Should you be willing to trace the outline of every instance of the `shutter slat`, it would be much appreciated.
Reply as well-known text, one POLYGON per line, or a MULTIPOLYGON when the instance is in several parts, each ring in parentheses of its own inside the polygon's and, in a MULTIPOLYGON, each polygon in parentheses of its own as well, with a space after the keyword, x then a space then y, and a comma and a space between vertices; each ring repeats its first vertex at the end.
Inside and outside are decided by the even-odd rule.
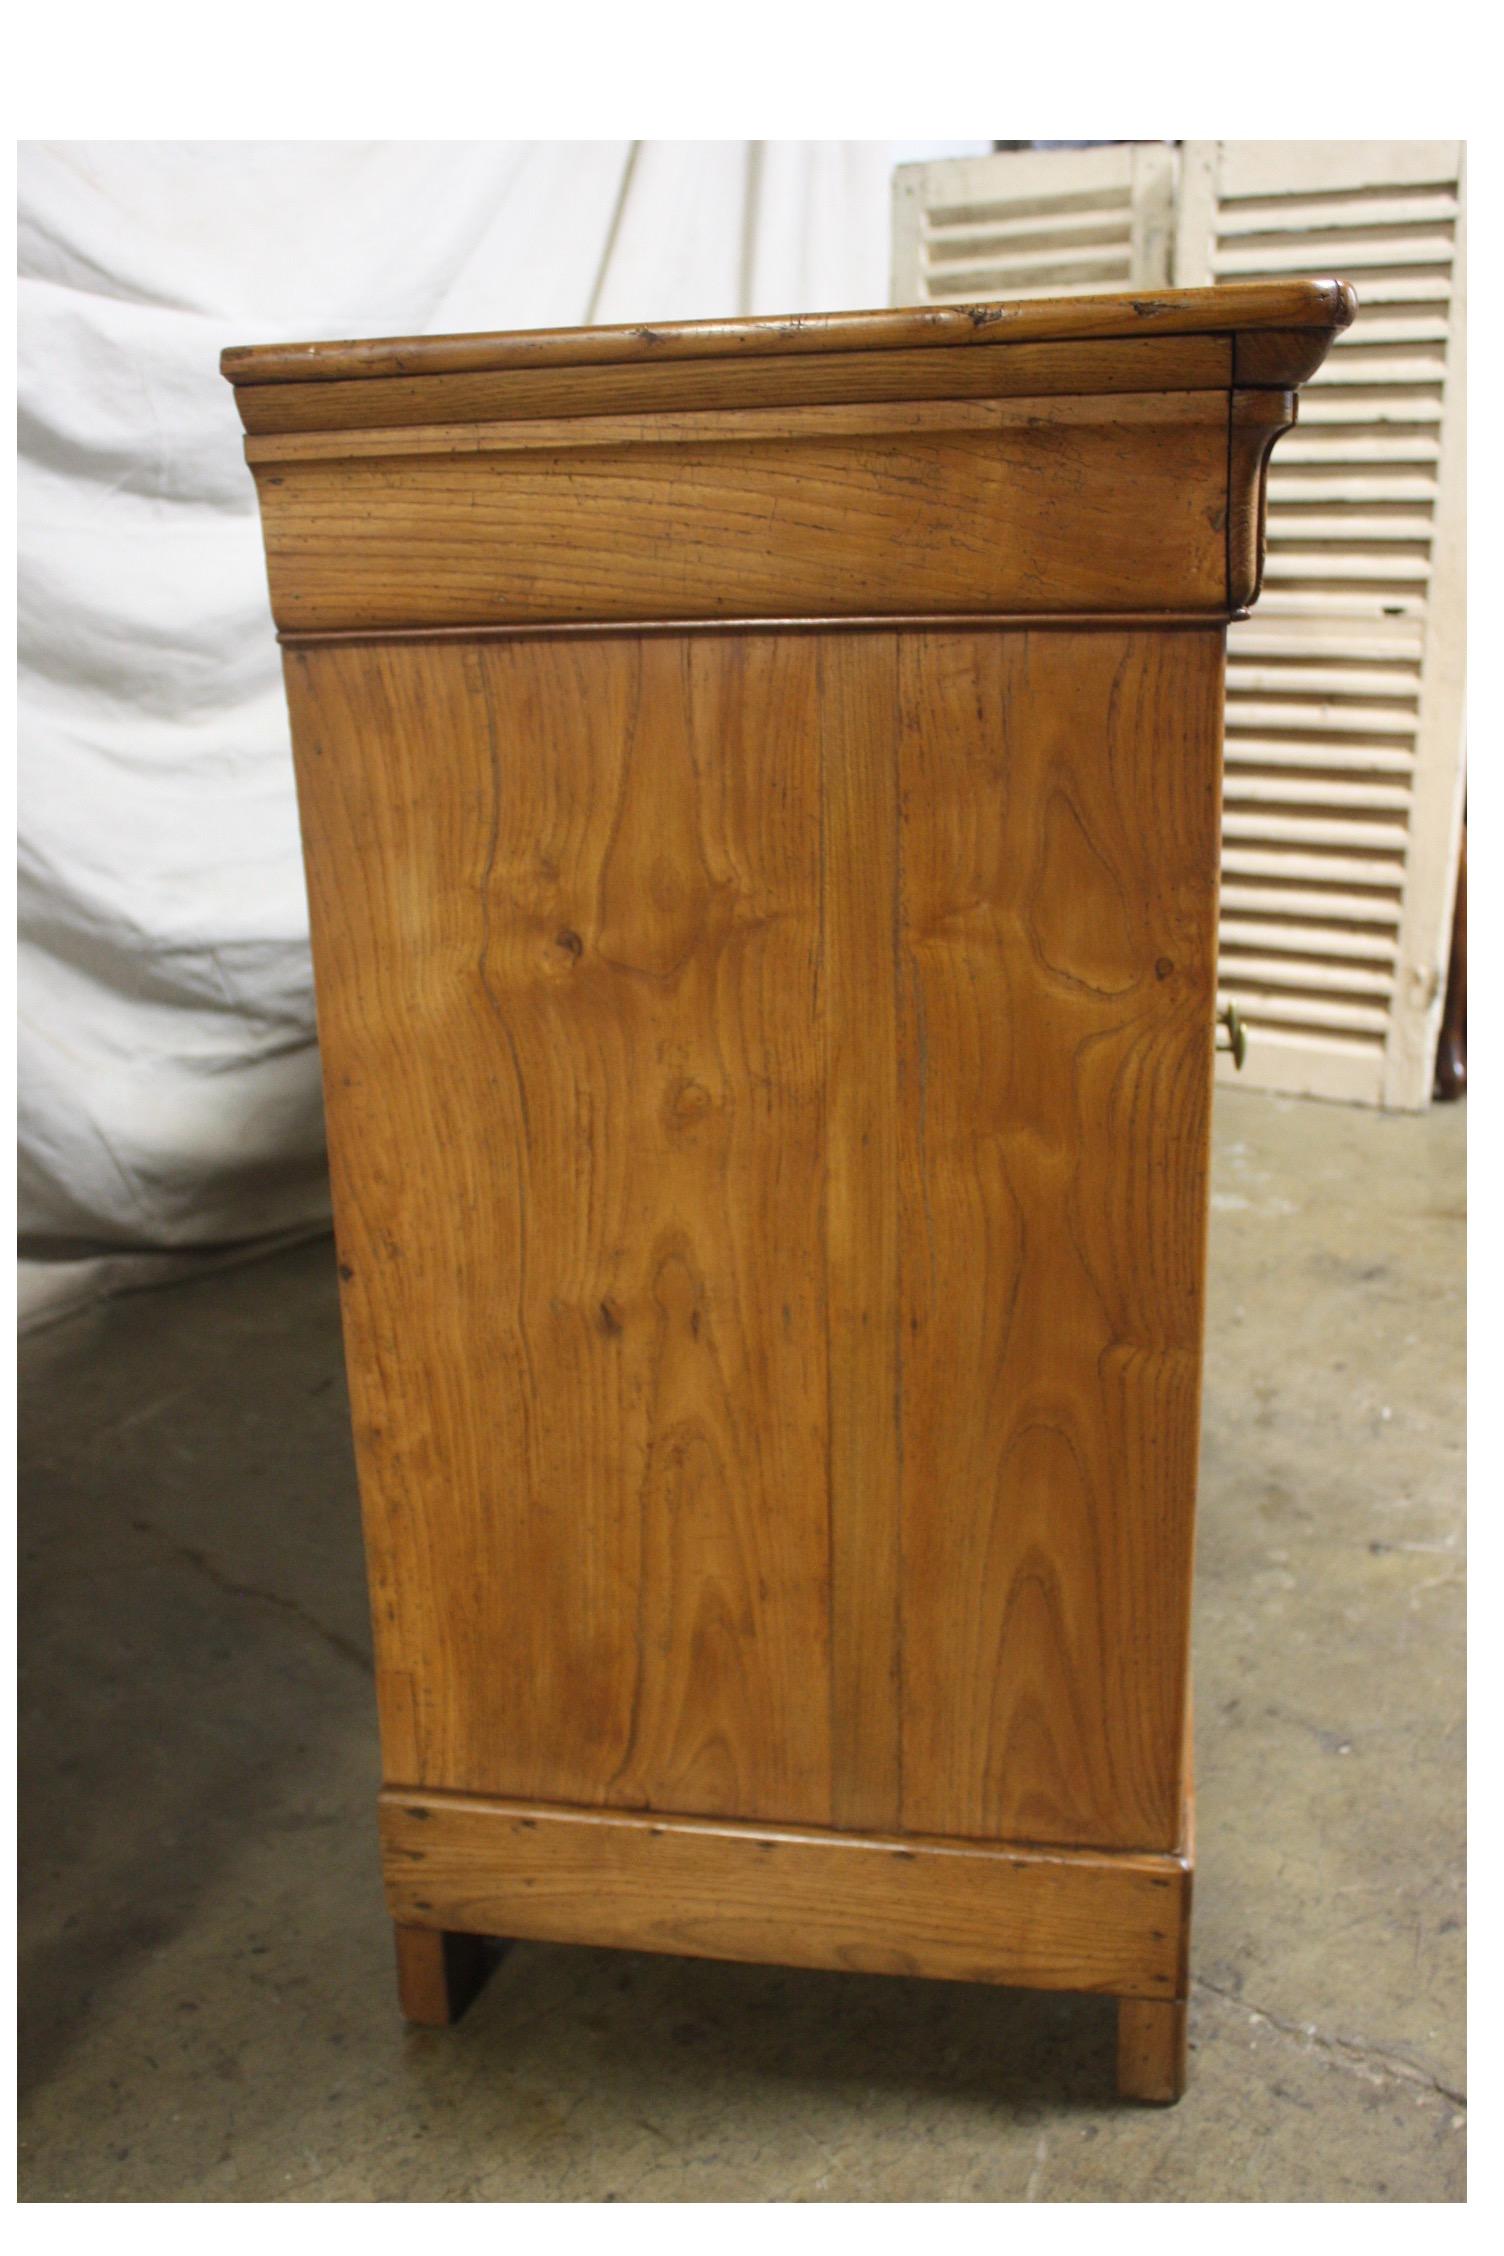
POLYGON ((1400 706, 1413 706, 1420 685, 1413 672, 1402 661, 1389 668, 1370 662, 1349 667, 1308 662, 1303 652, 1280 663, 1266 662, 1268 654, 1261 651, 1258 655, 1233 659, 1226 675, 1229 695, 1245 704, 1261 692, 1316 703, 1324 710, 1327 699, 1384 701, 1369 703, 1368 710, 1374 713, 1400 706))
POLYGON ((1319 582, 1392 581, 1412 586, 1427 581, 1432 573, 1429 559, 1411 556, 1393 557, 1357 549, 1330 549, 1317 553, 1286 549, 1269 553, 1265 566, 1265 580, 1309 580, 1319 582))
POLYGON ((1413 739, 1416 723, 1414 715, 1381 715, 1379 726, 1354 727, 1347 715, 1339 713, 1324 718, 1322 707, 1293 704, 1287 707, 1235 695, 1229 699, 1226 715, 1229 757, 1273 756, 1282 744, 1317 738, 1308 748, 1321 761, 1338 762, 1348 755, 1360 759, 1378 751, 1402 763, 1408 762, 1408 752, 1397 745, 1374 745, 1373 738, 1391 718, 1400 725, 1392 732, 1413 739))
POLYGON ((1391 933, 1376 927, 1358 931, 1343 930, 1336 922, 1307 923, 1274 915, 1263 917, 1228 915, 1222 919, 1221 936, 1224 946, 1245 948, 1254 953, 1288 950, 1300 955, 1349 957, 1391 966, 1397 955, 1397 942, 1391 933))
POLYGON ((1363 542, 1429 546, 1430 524, 1426 517, 1385 515, 1356 508, 1336 514, 1315 509, 1297 510, 1285 506, 1268 511, 1268 530, 1271 538, 1277 535, 1287 542, 1363 542))
POLYGON ((1371 998, 1381 1006, 1386 1005, 1393 988, 1393 967, 1373 967, 1359 963, 1334 961, 1325 954, 1324 941, 1320 951, 1309 956, 1253 953, 1238 945, 1227 946, 1225 933, 1218 985, 1225 988, 1287 987, 1356 998, 1371 998))
POLYGON ((1354 586, 1326 588, 1307 585, 1273 586, 1266 584, 1259 603, 1268 620, 1323 615, 1330 621, 1376 624, 1391 619, 1425 620, 1424 598, 1398 587, 1381 587, 1369 596, 1354 586))
POLYGON ((1223 838, 1232 843, 1247 841, 1252 845, 1289 846, 1305 849, 1352 848, 1395 857, 1401 869, 1406 840, 1405 823, 1383 818, 1377 813, 1368 819, 1345 818, 1314 812, 1278 811, 1272 806, 1261 806, 1256 812, 1245 813, 1235 804, 1224 813, 1223 838))
POLYGON ((1282 771, 1271 774, 1238 768, 1227 775, 1224 800, 1228 807, 1287 806, 1337 809, 1352 808, 1407 816, 1410 802, 1409 787, 1399 782, 1378 783, 1367 772, 1357 779, 1321 774, 1318 778, 1282 771))
MULTIPOLYGON (((1408 784, 1414 770, 1411 753, 1369 741, 1349 745, 1341 742, 1305 742, 1293 739, 1228 737, 1224 751, 1230 791, 1232 774, 1254 769, 1276 768, 1297 775, 1306 770, 1347 774, 1372 780, 1380 776, 1402 779, 1408 784)), ((1374 781, 1376 792, 1387 787, 1374 781)))
POLYGON ((1398 706, 1358 702, 1365 692, 1369 697, 1403 698, 1415 692, 1379 673, 1301 668, 1285 669, 1239 665, 1228 668, 1228 727, 1284 726, 1294 730, 1358 734, 1414 734, 1416 715, 1398 706), (1258 699, 1257 691, 1282 693, 1278 701, 1258 699), (1333 692, 1336 700, 1351 699, 1351 704, 1318 696, 1321 691, 1333 692))
POLYGON ((1435 479, 1416 473, 1355 469, 1345 476, 1331 477, 1319 474, 1270 476, 1266 493, 1272 517, 1283 507, 1301 504, 1384 503, 1434 507, 1438 489, 1435 479))
POLYGON ((1405 878, 1402 858, 1367 858, 1313 852, 1297 855, 1287 846, 1278 845, 1264 833, 1261 844, 1248 844, 1234 838, 1224 847, 1224 870, 1241 877, 1288 879, 1291 883, 1330 884, 1351 890, 1365 887, 1391 889, 1397 894, 1405 878))
POLYGON ((1361 213, 1362 225, 1376 227, 1420 225, 1455 221, 1459 207, 1455 194, 1446 188, 1413 190, 1409 195, 1388 196, 1381 193, 1352 206, 1329 198, 1272 197, 1241 201, 1224 206, 1220 230, 1223 241, 1277 232, 1328 230, 1335 225, 1349 224, 1351 216, 1361 213))
POLYGON ((931 270, 944 261, 962 259, 974 261, 1002 252, 1011 258, 1015 250, 1058 243, 1127 241, 1131 224, 1131 211, 1126 194, 1116 205, 1050 210, 1029 209, 1010 213, 1006 205, 981 217, 946 226, 926 225, 923 252, 931 270))
POLYGON ((1444 353, 1380 352, 1367 353, 1352 348, 1332 368, 1331 383, 1324 389, 1417 385, 1440 386, 1445 380, 1446 362, 1444 353))
POLYGON ((1356 924, 1397 931, 1399 912, 1398 902, 1377 893, 1345 893, 1335 884, 1317 886, 1317 881, 1309 878, 1305 884, 1281 871, 1276 873, 1233 874, 1223 880, 1222 899, 1224 911, 1282 916, 1310 923, 1322 921, 1341 926, 1356 924))
POLYGON ((1428 429, 1413 431, 1353 432, 1327 431, 1292 436, 1281 441, 1277 459, 1286 470, 1306 464, 1407 464, 1440 462, 1440 442, 1434 432, 1428 429))
MULTIPOLYGON (((1360 273, 1369 267, 1391 272, 1414 267, 1446 273, 1452 263, 1453 243, 1449 232, 1415 234, 1377 230, 1372 234, 1357 233, 1321 235, 1321 253, 1330 271, 1360 273)), ((1312 267, 1310 234, 1301 232, 1284 241, 1274 240, 1251 245, 1234 243, 1219 248, 1211 261, 1215 279, 1249 279, 1308 273, 1312 267)))
POLYGON ((1260 658, 1366 666, 1392 665, 1396 682, 1405 680, 1404 694, 1418 694, 1422 638, 1414 622, 1405 619, 1353 620, 1340 627, 1315 616, 1271 619, 1256 611, 1249 621, 1241 622, 1229 656, 1233 664, 1260 658))
POLYGON ((963 271, 971 274, 1003 272, 1036 278, 1049 277, 1087 265, 1110 265, 1122 273, 1127 269, 1128 239, 1126 225, 1119 236, 1088 240, 1077 245, 1053 243, 1033 248, 1013 248, 996 259, 972 253, 951 255, 939 245, 932 248, 927 257, 927 274, 936 286, 951 291, 963 271))
POLYGON ((1410 426, 1431 426, 1441 422, 1441 401, 1430 388, 1410 391, 1392 387, 1356 395, 1357 387, 1351 390, 1335 380, 1321 387, 1317 378, 1300 402, 1300 420, 1307 428, 1349 423, 1360 426, 1372 422, 1410 426))
POLYGON ((1319 1027, 1331 1027, 1372 1032, 1382 1037, 1387 1030, 1388 1010, 1384 1004, 1361 1004, 1336 997, 1290 994, 1230 977, 1223 984, 1222 991, 1239 1005, 1242 1012, 1253 1024, 1269 1020, 1319 1027))

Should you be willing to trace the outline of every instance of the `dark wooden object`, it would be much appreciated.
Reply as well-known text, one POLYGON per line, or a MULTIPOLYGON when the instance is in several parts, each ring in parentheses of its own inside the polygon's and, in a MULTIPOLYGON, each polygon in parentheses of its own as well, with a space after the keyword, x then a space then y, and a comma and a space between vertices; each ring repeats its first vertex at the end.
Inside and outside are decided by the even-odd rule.
POLYGON ((1459 848, 1458 872, 1446 994, 1438 1047, 1435 1090, 1437 1098, 1451 1102, 1465 1095, 1467 1083, 1467 909, 1466 884, 1467 839, 1465 820, 1459 848))

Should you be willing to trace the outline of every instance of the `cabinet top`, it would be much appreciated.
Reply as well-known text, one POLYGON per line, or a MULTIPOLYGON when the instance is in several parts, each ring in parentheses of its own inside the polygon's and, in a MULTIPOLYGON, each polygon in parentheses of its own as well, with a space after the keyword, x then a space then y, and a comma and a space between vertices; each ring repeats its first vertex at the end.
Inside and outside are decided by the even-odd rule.
POLYGON ((1078 341, 1304 332, 1318 362, 1326 339, 1352 321, 1357 302, 1351 285, 1331 278, 1233 284, 1204 289, 953 304, 906 309, 439 336, 231 347, 221 355, 221 373, 237 387, 320 381, 710 361, 729 362, 786 356, 1037 342, 1064 345, 1078 341))

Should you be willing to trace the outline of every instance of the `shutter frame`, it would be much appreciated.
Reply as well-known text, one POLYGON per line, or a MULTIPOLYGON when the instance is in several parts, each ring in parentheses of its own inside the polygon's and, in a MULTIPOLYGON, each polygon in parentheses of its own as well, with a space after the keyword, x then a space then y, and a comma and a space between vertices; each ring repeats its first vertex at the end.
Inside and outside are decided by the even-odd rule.
POLYGON ((1442 1006, 1462 803, 1463 555, 1462 425, 1465 397, 1465 178, 1460 144, 1190 142, 1182 152, 1175 260, 1176 286, 1336 269, 1355 282, 1360 316, 1300 401, 1300 423, 1271 463, 1264 597, 1254 618, 1229 630, 1223 984, 1249 1023, 1247 1080, 1269 1088, 1417 1110, 1429 1102, 1442 1006), (1280 818, 1277 779, 1313 769, 1325 744, 1330 794, 1288 790, 1280 818), (1271 723, 1279 699, 1287 700, 1284 731, 1271 723))

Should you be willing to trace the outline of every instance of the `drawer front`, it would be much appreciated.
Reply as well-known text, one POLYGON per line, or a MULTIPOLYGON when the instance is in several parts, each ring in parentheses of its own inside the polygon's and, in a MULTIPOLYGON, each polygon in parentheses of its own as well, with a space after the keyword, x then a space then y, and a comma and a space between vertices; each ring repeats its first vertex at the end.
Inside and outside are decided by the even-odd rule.
POLYGON ((288 634, 607 621, 1184 610, 1220 612, 1229 608, 1229 393, 1207 392, 938 401, 562 419, 252 438, 276 622, 288 634))

